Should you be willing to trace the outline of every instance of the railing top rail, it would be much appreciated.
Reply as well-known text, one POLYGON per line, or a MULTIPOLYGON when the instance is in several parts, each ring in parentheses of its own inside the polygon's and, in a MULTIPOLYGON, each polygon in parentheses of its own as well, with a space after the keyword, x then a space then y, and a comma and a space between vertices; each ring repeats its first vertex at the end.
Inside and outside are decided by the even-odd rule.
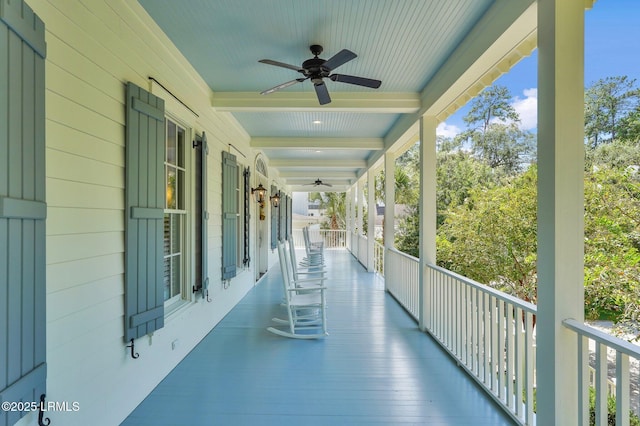
POLYGON ((391 247, 393 248, 389 248, 389 251, 393 253, 409 259, 416 262, 417 263, 419 263, 419 259, 415 257, 403 252, 398 250, 398 249, 391 247))
POLYGON ((563 325, 581 335, 583 335, 618 351, 636 359, 640 360, 640 347, 629 342, 596 329, 574 319, 571 318, 563 320, 563 325))
POLYGON ((468 285, 476 288, 497 298, 513 305, 533 314, 537 314, 537 306, 531 303, 495 289, 484 284, 479 283, 471 279, 436 265, 428 264, 428 267, 438 272, 451 277, 468 285))

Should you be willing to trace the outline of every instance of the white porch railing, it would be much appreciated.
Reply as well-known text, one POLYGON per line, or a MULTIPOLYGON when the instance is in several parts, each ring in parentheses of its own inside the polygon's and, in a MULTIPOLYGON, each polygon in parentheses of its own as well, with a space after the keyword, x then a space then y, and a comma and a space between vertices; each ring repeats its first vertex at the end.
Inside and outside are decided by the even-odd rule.
POLYGON ((394 277, 385 280, 385 285, 387 289, 394 297, 417 321, 419 316, 419 259, 394 249, 390 249, 385 252, 384 277, 394 277))
POLYGON ((640 368, 640 347, 605 333, 572 319, 568 319, 563 322, 566 327, 577 334, 578 355, 577 366, 578 372, 579 402, 578 425, 589 424, 589 388, 592 382, 590 355, 592 346, 595 353, 595 363, 593 368, 595 372, 595 415, 596 425, 608 425, 608 396, 615 395, 616 401, 615 415, 616 419, 616 425, 630 425, 630 410, 638 412, 638 403, 640 399, 640 381, 638 369, 640 368), (615 392, 611 392, 609 381, 615 383, 615 392), (614 376, 615 380, 609 380, 609 376, 614 376), (636 401, 633 407, 631 401, 636 401))
POLYGON ((374 241, 374 272, 384 276, 384 265, 385 249, 383 245, 377 241, 374 241))
POLYGON ((476 381, 520 424, 535 424, 533 408, 533 392, 535 380, 534 329, 536 306, 439 267, 428 265, 430 287, 426 289, 429 306, 426 320, 428 330, 476 381))
MULTIPOLYGON (((324 249, 346 248, 346 237, 347 235, 346 230, 319 229, 321 240, 324 241, 324 249)), ((305 245, 303 234, 301 229, 294 229, 292 234, 294 241, 294 246, 303 248, 305 245)))

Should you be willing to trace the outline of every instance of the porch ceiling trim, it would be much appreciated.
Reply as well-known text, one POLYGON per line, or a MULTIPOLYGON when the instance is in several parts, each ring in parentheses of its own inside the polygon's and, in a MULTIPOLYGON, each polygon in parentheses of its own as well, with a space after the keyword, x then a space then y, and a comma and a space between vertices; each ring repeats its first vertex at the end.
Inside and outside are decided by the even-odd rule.
POLYGON ((261 95, 256 92, 214 92, 212 96, 212 107, 217 111, 240 112, 259 112, 263 111, 286 112, 324 112, 328 111, 337 112, 368 113, 409 113, 418 111, 420 107, 420 94, 416 93, 352 92, 331 92, 331 104, 319 105, 315 92, 278 92, 267 95, 261 95))
POLYGON ((339 149, 362 150, 376 150, 384 148, 384 142, 382 138, 321 138, 273 137, 259 137, 250 139, 252 148, 269 149, 339 149))
MULTIPOLYGON (((324 170, 327 168, 327 161, 323 159, 316 160, 312 159, 276 159, 269 162, 270 166, 278 168, 314 168, 312 167, 320 168, 324 170)), ((332 168, 337 168, 358 169, 367 167, 367 160, 335 160, 328 166, 332 168)), ((309 173, 314 173, 310 169, 309 173)))

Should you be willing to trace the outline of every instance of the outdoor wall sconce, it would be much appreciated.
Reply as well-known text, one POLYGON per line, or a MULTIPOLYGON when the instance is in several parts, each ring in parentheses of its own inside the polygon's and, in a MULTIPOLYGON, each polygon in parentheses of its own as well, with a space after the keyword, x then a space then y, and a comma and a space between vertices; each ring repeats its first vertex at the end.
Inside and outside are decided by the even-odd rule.
POLYGON ((267 190, 264 188, 262 184, 259 184, 257 188, 253 188, 252 187, 251 192, 254 196, 255 201, 262 206, 264 205, 267 190))
POLYGON ((277 193, 272 196, 269 197, 271 203, 274 208, 278 208, 279 206, 280 201, 280 197, 279 193, 277 193))

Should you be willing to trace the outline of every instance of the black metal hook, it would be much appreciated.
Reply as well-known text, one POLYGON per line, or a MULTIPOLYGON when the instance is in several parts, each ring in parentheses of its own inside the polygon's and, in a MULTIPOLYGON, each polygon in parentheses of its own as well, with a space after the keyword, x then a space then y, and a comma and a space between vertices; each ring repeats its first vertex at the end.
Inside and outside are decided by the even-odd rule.
POLYGON ((209 293, 208 289, 205 290, 206 300, 209 303, 213 302, 211 301, 213 300, 209 298, 209 293))
POLYGON ((135 359, 139 358, 139 354, 134 350, 134 340, 132 337, 131 342, 131 344, 126 346, 126 347, 131 348, 131 356, 134 360, 135 359))
POLYGON ((39 411, 38 416, 38 425, 41 426, 49 426, 51 422, 50 418, 44 418, 44 411, 43 409, 45 405, 45 399, 46 395, 45 394, 41 394, 40 399, 39 411))

